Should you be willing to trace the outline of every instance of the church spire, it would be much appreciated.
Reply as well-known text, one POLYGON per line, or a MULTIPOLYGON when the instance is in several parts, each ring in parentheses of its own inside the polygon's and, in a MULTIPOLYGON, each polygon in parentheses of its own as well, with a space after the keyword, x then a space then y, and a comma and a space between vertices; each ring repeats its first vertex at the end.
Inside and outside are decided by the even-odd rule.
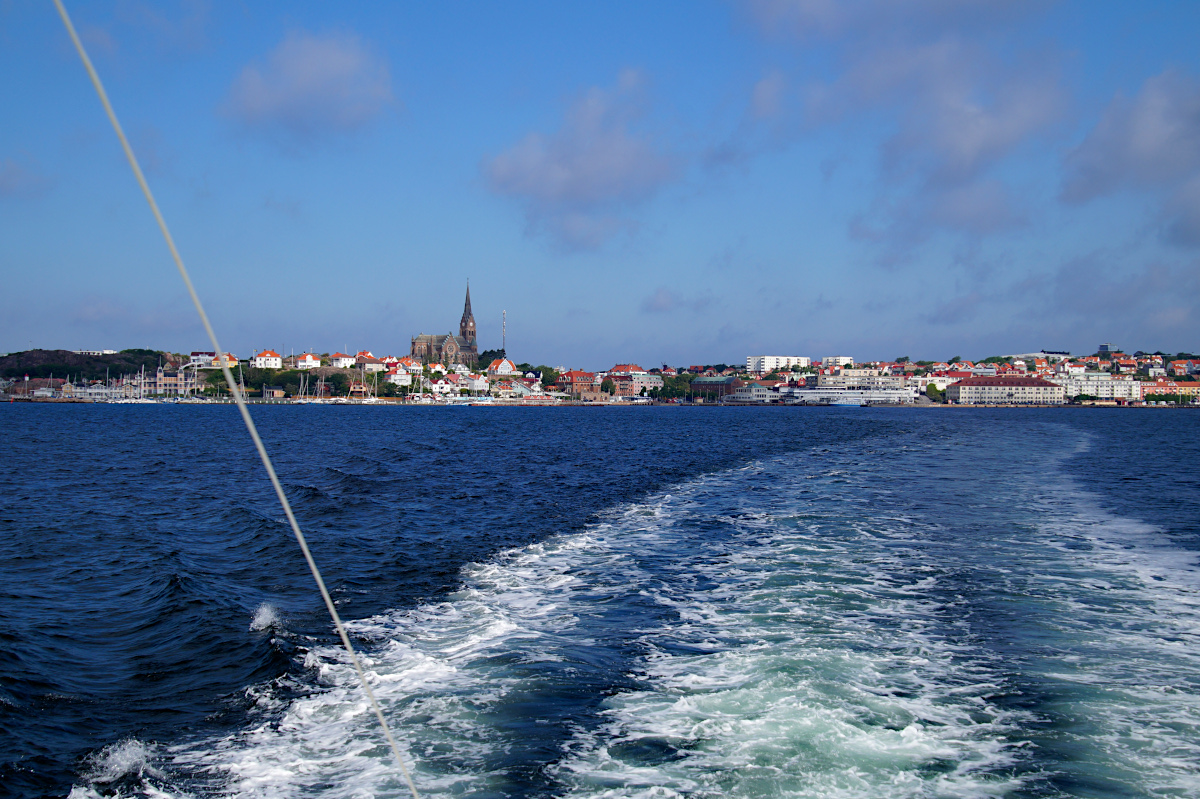
POLYGON ((460 336, 464 338, 471 347, 476 346, 476 325, 472 311, 468 279, 463 315, 460 324, 460 336))

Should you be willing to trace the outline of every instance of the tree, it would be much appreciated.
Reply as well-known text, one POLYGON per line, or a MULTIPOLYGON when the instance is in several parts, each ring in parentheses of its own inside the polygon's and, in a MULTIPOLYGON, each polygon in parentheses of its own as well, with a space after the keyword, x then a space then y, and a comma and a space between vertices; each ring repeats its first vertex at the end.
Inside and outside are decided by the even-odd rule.
POLYGON ((486 369, 493 360, 502 359, 506 358, 505 350, 501 349, 493 349, 491 350, 486 350, 479 355, 477 365, 481 368, 486 369))
POLYGON ((615 382, 610 378, 605 378, 601 384, 601 391, 611 395, 615 393, 615 382))
POLYGON ((909 356, 900 356, 895 359, 895 363, 907 363, 911 360, 909 356))
POLYGON ((958 363, 962 361, 962 356, 957 355, 953 357, 947 362, 950 364, 954 364, 958 363))

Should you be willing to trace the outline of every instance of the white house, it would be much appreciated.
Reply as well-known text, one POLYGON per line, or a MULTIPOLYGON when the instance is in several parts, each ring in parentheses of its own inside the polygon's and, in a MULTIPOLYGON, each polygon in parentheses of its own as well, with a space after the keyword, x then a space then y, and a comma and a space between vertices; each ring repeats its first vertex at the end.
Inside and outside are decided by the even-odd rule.
POLYGON ((320 366, 320 358, 310 353, 300 355, 296 360, 296 369, 312 369, 320 366))
POLYGON ((355 366, 356 360, 355 356, 345 354, 339 352, 333 354, 331 358, 332 365, 337 368, 350 368, 355 366))
POLYGON ((517 374, 516 365, 510 360, 506 358, 504 359, 496 359, 488 366, 487 371, 489 377, 509 377, 517 374))
POLYGON ((280 354, 270 350, 265 350, 255 355, 251 360, 251 366, 255 368, 266 369, 282 369, 282 357, 280 354))
POLYGON ((387 372, 384 380, 394 385, 401 386, 412 386, 412 374, 401 368, 394 368, 387 372))

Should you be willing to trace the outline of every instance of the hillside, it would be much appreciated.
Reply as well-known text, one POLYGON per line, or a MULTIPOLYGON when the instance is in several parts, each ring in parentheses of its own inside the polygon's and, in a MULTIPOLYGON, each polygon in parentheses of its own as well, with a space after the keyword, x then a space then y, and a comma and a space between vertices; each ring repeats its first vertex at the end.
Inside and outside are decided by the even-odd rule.
POLYGON ((161 362, 164 366, 173 367, 178 357, 169 353, 144 349, 128 349, 112 355, 95 356, 83 355, 64 350, 35 350, 13 353, 0 357, 0 377, 11 379, 20 379, 27 374, 32 378, 54 376, 58 377, 81 376, 90 379, 103 379, 107 373, 114 377, 139 371, 143 366, 148 370, 156 370, 161 362))

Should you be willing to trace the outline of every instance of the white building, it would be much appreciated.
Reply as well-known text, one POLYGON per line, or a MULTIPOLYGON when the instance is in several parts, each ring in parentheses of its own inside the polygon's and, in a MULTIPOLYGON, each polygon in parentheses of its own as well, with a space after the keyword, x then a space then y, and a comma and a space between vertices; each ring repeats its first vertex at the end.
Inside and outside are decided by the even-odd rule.
POLYGON ((387 382, 397 386, 412 386, 412 374, 401 368, 395 368, 387 372, 384 380, 387 382))
POLYGON ((270 350, 265 350, 254 356, 251 360, 251 366, 255 368, 266 369, 282 369, 282 357, 280 354, 270 350))
POLYGON ((312 369, 320 366, 320 358, 310 353, 300 355, 296 360, 296 369, 312 369))
POLYGON ((840 368, 854 365, 854 359, 850 356, 824 356, 821 360, 822 368, 840 368))
POLYGON ((1104 372, 1086 372, 1082 374, 1059 375, 1051 379, 1052 382, 1063 387, 1066 397, 1071 398, 1082 395, 1090 396, 1103 400, 1138 402, 1143 399, 1142 382, 1131 377, 1115 375, 1104 372))
POLYGON ((860 369, 847 369, 836 375, 817 375, 816 387, 827 388, 837 388, 875 390, 897 390, 905 388, 905 378, 900 375, 883 375, 880 370, 860 369))
POLYGON ((1063 386, 1035 377, 969 377, 949 386, 947 390, 947 400, 957 404, 978 404, 1031 405, 1061 404, 1066 400, 1063 386))
POLYGON ((331 357, 331 364, 337 368, 350 368, 356 365, 356 357, 354 356, 339 352, 333 354, 331 357))
POLYGON ((506 358, 504 359, 494 359, 487 369, 487 373, 489 377, 505 377, 518 376, 516 365, 510 360, 506 358))
POLYGON ((764 374, 780 369, 789 369, 795 366, 806 368, 811 365, 811 359, 804 356, 772 356, 762 355, 760 356, 746 356, 747 371, 751 373, 764 374))
POLYGON ((904 384, 906 388, 913 389, 921 393, 928 393, 928 385, 933 385, 938 391, 944 391, 952 384, 959 381, 962 377, 952 377, 944 375, 930 375, 919 376, 913 375, 904 378, 904 384))

